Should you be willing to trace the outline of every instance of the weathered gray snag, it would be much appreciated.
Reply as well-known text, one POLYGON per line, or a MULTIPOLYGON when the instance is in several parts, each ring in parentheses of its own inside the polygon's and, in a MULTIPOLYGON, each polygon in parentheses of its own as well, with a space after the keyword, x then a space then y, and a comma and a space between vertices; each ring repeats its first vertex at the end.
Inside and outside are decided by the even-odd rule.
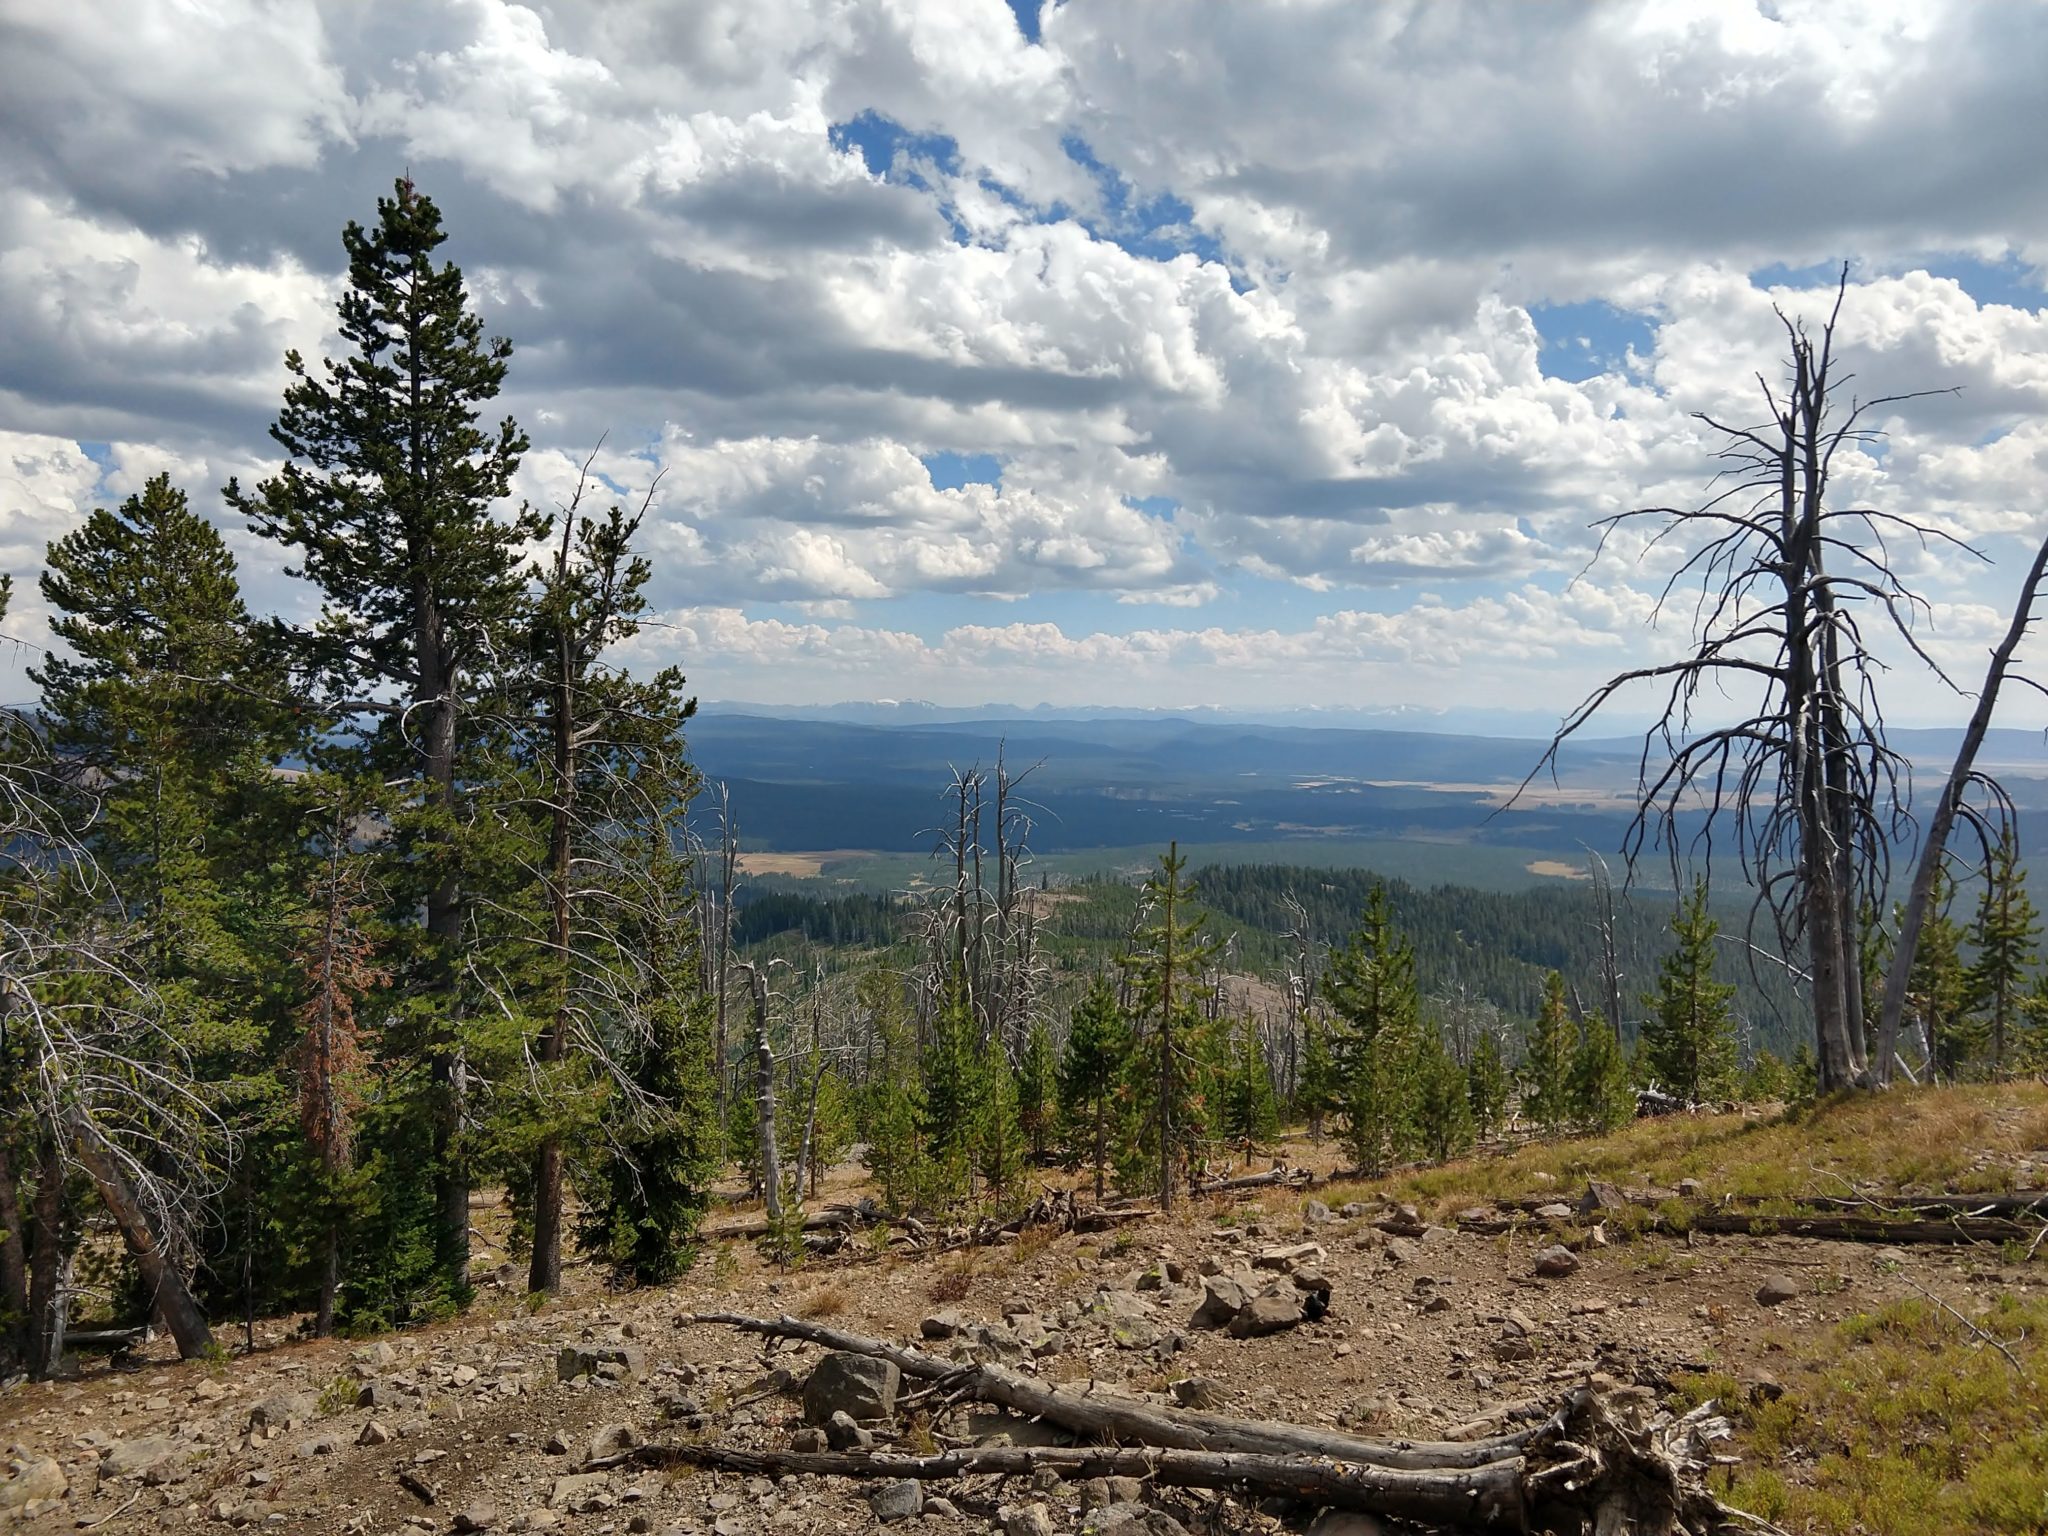
POLYGON ((68 1123, 73 1152, 86 1170, 136 1260, 155 1309, 176 1342, 181 1359, 203 1356, 214 1343, 204 1316, 177 1266, 170 1262, 116 1160, 97 1131, 83 1115, 74 1113, 68 1123))

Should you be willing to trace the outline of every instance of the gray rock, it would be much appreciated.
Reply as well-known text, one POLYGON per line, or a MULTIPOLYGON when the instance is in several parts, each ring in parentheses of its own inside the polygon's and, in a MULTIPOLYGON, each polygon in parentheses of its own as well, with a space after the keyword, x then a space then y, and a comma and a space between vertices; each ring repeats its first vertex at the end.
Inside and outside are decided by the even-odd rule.
POLYGON ((1607 1181, 1594 1179, 1589 1181, 1587 1190, 1579 1202, 1579 1210, 1583 1215, 1625 1210, 1629 1203, 1625 1194, 1619 1187, 1607 1181))
POLYGON ((967 1319, 956 1309, 947 1308, 928 1315, 920 1322, 920 1333, 923 1338, 936 1341, 948 1340, 965 1332, 968 1325, 967 1319))
POLYGON ((915 1517, 921 1513, 924 1506, 921 1486, 915 1479, 903 1479, 880 1484, 868 1493, 869 1506, 879 1522, 886 1525, 915 1517))
POLYGON ((1210 1410, 1221 1406, 1225 1394, 1218 1383, 1206 1377, 1192 1375, 1170 1382, 1169 1389, 1178 1404, 1184 1407, 1200 1410, 1210 1410))
POLYGON ((1309 1266, 1327 1257, 1326 1251, 1319 1244, 1308 1242, 1299 1244, 1264 1249, 1253 1260, 1255 1268, 1291 1273, 1298 1267, 1309 1266))
POLYGON ((1190 1326, 1201 1328, 1220 1328, 1228 1325, 1251 1301, 1251 1295, 1241 1282, 1228 1274, 1207 1275, 1203 1279, 1204 1299, 1190 1317, 1190 1326))
POLYGON ((479 1498, 457 1513, 452 1524, 456 1532, 482 1532, 490 1530, 499 1523, 499 1511, 494 1502, 487 1498, 479 1498))
POLYGON ((365 1423, 357 1438, 357 1445, 365 1447, 376 1447, 389 1443, 393 1437, 389 1428, 378 1420, 372 1419, 365 1423))
POLYGON ((572 1508, 581 1509, 592 1495, 607 1492, 611 1478, 606 1472, 561 1475, 553 1480, 548 1499, 549 1506, 555 1509, 572 1508))
POLYGON ((1164 1512, 1135 1502, 1117 1502, 1088 1514, 1082 1525, 1083 1536, 1187 1536, 1185 1526, 1164 1512))
POLYGON ((933 1495, 925 1497, 921 1513, 928 1517, 939 1517, 956 1520, 961 1518, 961 1511, 946 1497, 933 1495))
POLYGON ((119 1442, 103 1451, 98 1475, 104 1480, 142 1478, 183 1460, 190 1452, 190 1444, 168 1435, 151 1435, 119 1442))
POLYGON ((641 1443, 641 1437, 633 1426, 623 1423, 613 1423, 600 1426, 590 1434, 583 1460, 588 1463, 629 1450, 641 1443))
POLYGON ((68 1481, 61 1465, 53 1459, 46 1457, 10 1462, 5 1480, 0 1482, 0 1509, 19 1509, 33 1501, 52 1500, 64 1497, 68 1491, 68 1481))
POLYGON ((400 1395, 399 1389, 394 1383, 383 1380, 371 1380, 363 1384, 356 1393, 355 1404, 357 1408, 390 1410, 397 1405, 400 1395))
POLYGON ((246 1422, 250 1429, 282 1428, 311 1421, 317 1410, 316 1400, 307 1393, 279 1392, 263 1398, 251 1407, 246 1422))
POLYGON ((998 1511, 998 1524, 1005 1536, 1054 1536, 1055 1526, 1051 1515, 1045 1504, 1034 1502, 1021 1505, 1004 1507, 998 1511))
POLYGON ((1568 1221, 1574 1214, 1573 1207, 1562 1202, 1553 1202, 1537 1207, 1533 1214, 1539 1219, 1550 1221, 1568 1221))
POLYGON ((1420 1245, 1411 1239, 1397 1236, 1386 1239, 1385 1250, 1390 1260, 1397 1266, 1405 1267, 1420 1263, 1424 1256, 1420 1245))
POLYGON ((1792 1277, 1781 1274, 1773 1274, 1766 1278, 1755 1293, 1755 1298, 1758 1304, 1765 1307, 1776 1307, 1797 1299, 1804 1293, 1800 1284, 1792 1277))
POLYGON ((559 1379, 566 1381, 585 1376, 602 1376, 618 1379, 638 1379, 646 1374, 645 1352, 635 1345, 618 1344, 574 1343, 561 1345, 557 1357, 557 1374, 559 1379))
POLYGON ((892 1362, 844 1352, 834 1352, 821 1359, 804 1384, 802 1398, 805 1423, 825 1428, 835 1413, 843 1412, 856 1420, 886 1420, 892 1418, 901 1379, 900 1369, 892 1362))
POLYGON ((828 1438, 825 1431, 812 1427, 805 1427, 794 1432, 791 1437, 790 1448, 793 1452, 808 1454, 823 1452, 830 1448, 828 1438))
POLYGON ((1547 1278, 1558 1278, 1574 1274, 1581 1266, 1581 1262, 1577 1255, 1563 1245, 1553 1245, 1542 1250, 1536 1255, 1533 1271, 1536 1275, 1547 1278))
POLYGON ((1304 1320, 1303 1297, 1290 1283, 1283 1288, 1277 1286, 1263 1291, 1249 1302, 1230 1322, 1228 1332, 1234 1337, 1244 1338, 1259 1337, 1292 1328, 1304 1320))
POLYGON ((844 1409, 833 1412, 823 1432, 830 1449, 841 1451, 871 1449, 874 1442, 873 1434, 861 1427, 844 1409))
POLYGON ((1303 1213, 1305 1222, 1312 1224, 1327 1224, 1337 1219, 1329 1207, 1319 1199, 1311 1198, 1304 1203, 1303 1213))

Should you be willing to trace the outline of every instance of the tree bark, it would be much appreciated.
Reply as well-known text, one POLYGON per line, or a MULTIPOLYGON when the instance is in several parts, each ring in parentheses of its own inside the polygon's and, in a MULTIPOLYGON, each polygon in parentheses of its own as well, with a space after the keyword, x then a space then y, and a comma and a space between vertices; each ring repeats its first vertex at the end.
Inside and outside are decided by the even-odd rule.
POLYGON ((775 1063, 768 1033, 768 1003, 765 976, 757 966, 747 965, 745 969, 751 993, 759 1157, 766 1210, 770 1220, 779 1221, 782 1215, 782 1192, 776 1112, 775 1063))
POLYGON ((75 1110, 67 1126, 73 1150, 91 1178, 138 1265, 156 1312, 176 1342, 182 1359, 196 1358, 209 1350, 213 1342, 209 1327, 182 1274, 169 1260, 135 1196, 98 1131, 75 1110))
POLYGON ((62 1227, 64 1170, 60 1144, 45 1131, 38 1149, 37 1183, 32 1203, 33 1242, 28 1283, 28 1362, 32 1375, 46 1378, 55 1367, 61 1351, 62 1316, 61 1277, 64 1242, 62 1227))
POLYGON ((26 1362, 28 1356, 30 1312, 29 1308, 26 1249, 23 1232, 25 1215, 14 1160, 15 1150, 11 1136, 0 1133, 0 1222, 4 1222, 4 1232, 0 1232, 0 1371, 11 1371, 26 1362))

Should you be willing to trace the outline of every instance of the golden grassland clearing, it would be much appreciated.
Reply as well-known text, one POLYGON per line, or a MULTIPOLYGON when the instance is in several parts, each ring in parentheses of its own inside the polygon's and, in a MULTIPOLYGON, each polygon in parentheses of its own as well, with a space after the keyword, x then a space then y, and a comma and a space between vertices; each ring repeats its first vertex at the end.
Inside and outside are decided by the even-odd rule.
POLYGON ((1589 880, 1592 874, 1585 866, 1556 859, 1536 859, 1524 866, 1529 873, 1541 876, 1579 881, 1589 880))
POLYGON ((741 852, 737 858, 737 866, 742 873, 752 875, 779 875, 800 878, 816 878, 831 864, 850 860, 876 857, 872 850, 839 849, 816 851, 769 851, 741 852))

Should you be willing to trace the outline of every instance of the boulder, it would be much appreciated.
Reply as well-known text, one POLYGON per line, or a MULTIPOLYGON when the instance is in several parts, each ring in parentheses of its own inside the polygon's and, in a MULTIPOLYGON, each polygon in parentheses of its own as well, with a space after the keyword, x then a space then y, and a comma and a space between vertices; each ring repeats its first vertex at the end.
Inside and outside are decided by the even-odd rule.
POLYGON ((553 1480, 548 1499, 549 1507, 556 1509, 582 1509, 593 1496, 606 1492, 610 1483, 609 1474, 602 1472, 561 1475, 553 1480))
POLYGON ((843 1412, 855 1420, 886 1420, 892 1418, 901 1379, 900 1370, 893 1362, 845 1352, 834 1352, 821 1359, 804 1384, 802 1398, 805 1423, 818 1427, 827 1427, 834 1413, 843 1412))
POLYGON ((318 1408, 315 1399, 308 1394, 297 1392, 279 1392, 261 1399, 250 1408, 246 1425, 250 1430, 288 1427, 312 1421, 318 1408))
POLYGON ((1574 1211, 1571 1206, 1562 1202, 1552 1202, 1537 1207, 1533 1213, 1537 1218, 1548 1221, 1566 1221, 1572 1218, 1574 1211))
POLYGON ((5 1479, 0 1481, 0 1509, 17 1510, 32 1502, 61 1499, 68 1493, 68 1481, 62 1467, 56 1460, 45 1457, 10 1462, 5 1479))
POLYGON ((499 1524, 499 1512, 494 1502, 487 1498, 479 1498, 454 1515, 453 1525, 454 1531, 470 1533, 489 1531, 499 1524))
POLYGON ((1542 1250, 1536 1255, 1533 1270, 1536 1275, 1547 1278, 1558 1278, 1571 1275, 1581 1267, 1581 1261, 1570 1249, 1560 1245, 1553 1245, 1542 1250))
POLYGON ((1227 1327, 1232 1336, 1242 1338, 1258 1337, 1292 1328, 1304 1320, 1303 1297, 1290 1283, 1284 1287, 1276 1286, 1261 1292, 1236 1314, 1227 1327))
POLYGON ((923 1511, 923 1497, 921 1485, 915 1479, 902 1479, 879 1484, 868 1493, 868 1503, 877 1520, 885 1525, 916 1517, 923 1511))
POLYGON ((591 1433, 585 1451, 584 1462, 593 1462, 632 1449, 641 1443, 641 1438, 634 1426, 624 1423, 613 1423, 600 1426, 591 1433))
POLYGON ((1629 1203, 1625 1194, 1619 1187, 1608 1181, 1594 1179, 1589 1181, 1586 1192, 1579 1201, 1578 1209, 1581 1214, 1597 1214, 1603 1212, 1614 1212, 1626 1209, 1629 1203))
POLYGON ((1795 1278, 1782 1274, 1773 1274, 1766 1278, 1755 1293, 1755 1298, 1758 1304, 1765 1307, 1776 1307, 1797 1299, 1803 1294, 1803 1289, 1795 1278))
POLYGON ((844 1410, 833 1412, 823 1432, 829 1448, 838 1451, 865 1450, 873 1448, 874 1436, 862 1427, 844 1410))
POLYGON ((927 1340, 940 1341, 951 1339, 965 1332, 968 1326, 967 1320, 958 1310, 948 1308, 928 1315, 920 1322, 920 1335, 927 1340))
POLYGON ((1326 1250, 1312 1241, 1293 1245, 1269 1248, 1261 1251, 1252 1262, 1256 1268, 1289 1273, 1300 1266, 1311 1266, 1327 1257, 1326 1250))
POLYGON ((357 1445, 365 1447, 376 1447, 388 1443, 393 1437, 388 1427, 378 1420, 372 1419, 365 1423, 357 1438, 357 1445))
POLYGON ((99 1473, 102 1480, 115 1480, 131 1478, 148 1478, 150 1474, 167 1470, 190 1454, 191 1445, 170 1435, 151 1435, 118 1442, 102 1451, 99 1473))
POLYGON ((1223 1390, 1217 1382, 1205 1377, 1192 1375, 1170 1382, 1169 1389, 1177 1403, 1183 1407, 1199 1410, 1212 1410, 1221 1406, 1224 1399, 1223 1390))
POLYGON ((1190 1318, 1190 1326, 1201 1328, 1217 1328, 1227 1326, 1252 1299, 1246 1287, 1237 1279, 1227 1274, 1203 1276, 1204 1299, 1190 1318))

